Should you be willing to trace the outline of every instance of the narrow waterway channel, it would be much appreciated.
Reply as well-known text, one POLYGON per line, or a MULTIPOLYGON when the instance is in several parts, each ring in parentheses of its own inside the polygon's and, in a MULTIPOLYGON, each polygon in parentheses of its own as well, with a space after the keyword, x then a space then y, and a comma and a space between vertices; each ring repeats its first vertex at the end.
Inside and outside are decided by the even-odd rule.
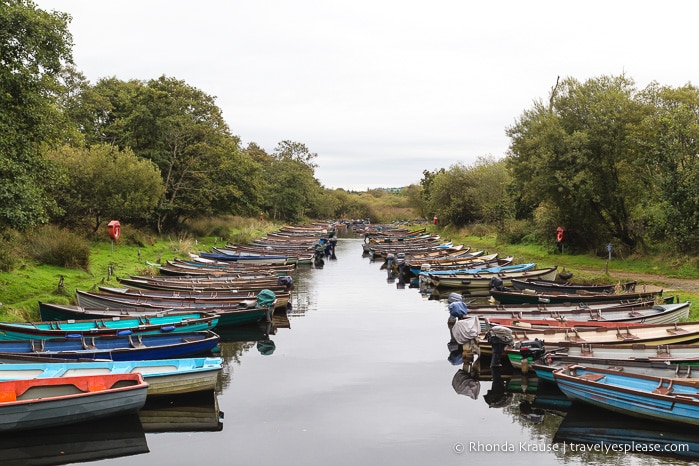
POLYGON ((471 380, 449 361, 446 302, 426 298, 415 289, 398 285, 378 264, 362 256, 362 238, 340 238, 334 260, 327 260, 323 268, 305 268, 294 273, 295 286, 288 320, 276 318, 277 332, 269 335, 231 331, 223 332, 222 355, 226 362, 214 400, 204 401, 199 409, 164 405, 160 421, 143 416, 148 452, 97 462, 114 465, 181 465, 204 464, 233 465, 427 465, 505 464, 509 465, 598 464, 686 464, 683 460, 640 453, 572 449, 572 444, 553 442, 566 413, 565 400, 538 384, 535 378, 505 375, 496 385, 490 378, 471 380), (167 431, 166 416, 183 416, 182 432, 167 431), (541 405, 547 400, 549 411, 536 406, 537 398, 541 405), (219 421, 216 409, 224 414, 219 421))

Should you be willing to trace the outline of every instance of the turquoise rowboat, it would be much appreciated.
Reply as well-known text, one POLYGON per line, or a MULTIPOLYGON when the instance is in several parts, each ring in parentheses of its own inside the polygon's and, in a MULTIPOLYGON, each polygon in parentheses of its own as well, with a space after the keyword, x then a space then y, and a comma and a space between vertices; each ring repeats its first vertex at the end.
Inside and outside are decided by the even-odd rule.
POLYGON ((148 396, 185 394, 211 390, 215 389, 219 372, 222 370, 222 359, 217 357, 197 357, 189 358, 136 361, 107 361, 12 363, 0 364, 0 381, 53 377, 68 377, 107 374, 117 374, 140 373, 148 384, 148 396))
POLYGON ((682 379, 658 377, 628 373, 606 369, 593 369, 578 364, 553 371, 553 376, 560 390, 572 401, 588 404, 601 408, 636 417, 672 423, 699 425, 699 379, 682 379))
POLYGON ((23 340, 27 339, 36 340, 55 338, 80 338, 86 336, 117 336, 191 332, 210 330, 217 326, 220 318, 217 314, 193 313, 182 313, 163 315, 146 315, 140 316, 132 315, 90 319, 45 321, 35 322, 0 322, 0 340, 23 340))

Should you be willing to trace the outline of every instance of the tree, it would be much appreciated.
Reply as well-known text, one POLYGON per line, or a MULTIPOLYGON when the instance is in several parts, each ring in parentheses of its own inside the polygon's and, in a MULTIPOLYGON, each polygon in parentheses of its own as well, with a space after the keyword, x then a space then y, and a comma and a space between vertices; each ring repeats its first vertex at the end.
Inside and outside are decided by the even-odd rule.
POLYGON ((522 206, 528 206, 530 215, 540 204, 556 210, 551 217, 559 224, 567 228, 570 243, 581 248, 598 248, 613 239, 631 249, 643 243, 643 235, 632 227, 631 212, 644 199, 643 186, 638 183, 633 170, 637 155, 629 146, 630 130, 643 119, 645 107, 634 100, 636 92, 633 81, 623 76, 594 78, 582 84, 569 77, 554 89, 548 105, 538 102, 521 116, 515 125, 506 130, 512 140, 507 161, 512 177, 510 192, 515 198, 519 212, 527 212, 522 206))
POLYGON ((95 232, 104 221, 112 219, 131 222, 146 222, 159 201, 164 190, 159 171, 152 162, 138 157, 129 149, 121 151, 104 144, 92 146, 88 149, 65 146, 48 154, 62 169, 66 176, 65 186, 53 193, 64 209, 65 213, 60 220, 64 225, 79 226, 90 222, 95 232))
POLYGON ((461 163, 454 164, 447 170, 443 170, 429 175, 429 186, 430 198, 426 208, 439 217, 442 222, 460 226, 472 223, 488 222, 493 223, 502 222, 507 214, 507 207, 508 203, 505 188, 509 180, 503 161, 497 161, 490 157, 479 157, 473 165, 467 166, 461 163))
POLYGON ((273 154, 270 163, 266 168, 268 184, 271 188, 265 197, 266 207, 274 219, 282 219, 288 221, 298 221, 308 214, 317 214, 322 188, 315 176, 315 161, 317 154, 311 153, 304 144, 285 140, 279 143, 273 154))
POLYGON ((154 223, 158 231, 175 228, 181 222, 194 217, 222 214, 248 214, 258 209, 261 194, 255 182, 259 179, 260 166, 252 161, 239 147, 239 139, 231 134, 213 97, 179 80, 163 76, 156 80, 123 82, 113 78, 101 80, 88 92, 82 94, 90 113, 80 116, 80 126, 85 129, 88 143, 104 142, 122 149, 129 147, 138 155, 155 163, 162 175, 165 191, 156 210, 154 223))
POLYGON ((69 16, 63 13, 48 13, 38 9, 30 0, 6 0, 0 3, 0 96, 0 229, 13 228, 23 229, 48 221, 50 213, 58 211, 58 207, 46 191, 57 181, 57 174, 42 156, 42 145, 56 143, 66 129, 65 120, 55 104, 57 95, 61 94, 59 75, 64 64, 72 62, 72 38, 68 30, 69 16))
POLYGON ((663 241, 684 253, 699 253, 699 186, 696 181, 699 176, 699 104, 699 89, 689 84, 676 89, 652 83, 638 97, 648 108, 643 119, 632 136, 633 146, 638 155, 639 162, 634 168, 635 176, 649 188, 645 203, 637 211, 637 221, 654 241, 663 241))

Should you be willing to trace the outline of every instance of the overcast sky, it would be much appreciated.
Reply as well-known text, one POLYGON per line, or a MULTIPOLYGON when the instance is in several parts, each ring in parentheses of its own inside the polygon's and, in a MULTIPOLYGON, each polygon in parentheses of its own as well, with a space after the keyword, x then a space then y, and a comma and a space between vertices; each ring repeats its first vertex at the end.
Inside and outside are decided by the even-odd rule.
POLYGON ((535 100, 546 100, 558 76, 584 79, 625 74, 641 89, 653 81, 675 88, 697 80, 697 2, 691 0, 658 2, 617 0, 559 1, 514 0, 483 2, 465 0, 403 1, 361 0, 198 0, 38 0, 39 8, 70 13, 76 65, 93 84, 102 77, 147 80, 163 76, 174 77, 214 97, 233 133, 241 138, 243 146, 253 141, 270 153, 283 139, 302 143, 318 155, 316 176, 325 187, 364 190, 368 188, 404 186, 421 181, 423 170, 447 168, 458 162, 471 166, 478 156, 504 157, 510 143, 505 132, 535 100))

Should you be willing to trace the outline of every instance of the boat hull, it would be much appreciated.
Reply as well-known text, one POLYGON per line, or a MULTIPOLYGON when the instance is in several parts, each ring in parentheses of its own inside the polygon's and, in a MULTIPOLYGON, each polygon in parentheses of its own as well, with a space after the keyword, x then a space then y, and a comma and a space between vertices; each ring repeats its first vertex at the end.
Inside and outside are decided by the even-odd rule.
POLYGON ((2 397, 0 404, 0 431, 4 432, 24 430, 65 425, 138 411, 145 403, 147 395, 147 385, 140 374, 122 374, 110 376, 82 377, 37 379, 0 382, 0 393, 2 397), (111 385, 104 386, 103 382, 111 385))
POLYGON ((553 376, 560 390, 570 399, 631 416, 660 421, 693 425, 699 425, 699 381, 682 381, 674 380, 670 382, 665 379, 654 377, 620 373, 599 369, 595 370, 576 365, 570 372, 561 369, 554 371, 553 376))

